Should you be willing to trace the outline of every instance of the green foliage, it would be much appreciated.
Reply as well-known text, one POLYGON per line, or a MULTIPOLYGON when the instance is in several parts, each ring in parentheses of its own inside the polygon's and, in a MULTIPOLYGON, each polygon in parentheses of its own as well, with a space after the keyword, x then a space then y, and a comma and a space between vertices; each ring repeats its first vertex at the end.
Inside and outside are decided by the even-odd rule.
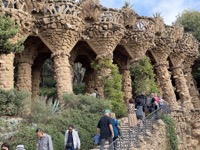
POLYGON ((99 70, 102 68, 108 68, 112 71, 111 72, 109 77, 101 77, 101 80, 104 86, 104 92, 105 98, 111 101, 112 107, 112 111, 115 112, 116 116, 119 117, 125 116, 127 113, 127 111, 126 106, 124 102, 123 97, 124 96, 122 90, 122 75, 120 75, 117 65, 113 64, 112 63, 110 60, 105 59, 102 63, 97 64, 93 63, 92 66, 95 70, 99 70))
POLYGON ((40 88, 40 95, 46 97, 47 97, 47 101, 50 99, 55 100, 57 96, 57 93, 56 88, 40 88))
POLYGON ((85 93, 85 89, 86 87, 85 83, 76 83, 78 84, 73 84, 73 90, 75 94, 84 94, 85 93))
POLYGON ((140 60, 131 66, 131 75, 133 79, 132 82, 133 82, 132 84, 134 91, 136 95, 140 95, 144 90, 147 95, 150 95, 150 93, 155 92, 157 93, 158 91, 157 84, 156 86, 155 80, 155 76, 154 72, 153 67, 150 62, 150 59, 148 57, 144 57, 146 58, 140 60))
POLYGON ((36 100, 32 103, 32 112, 23 125, 20 129, 18 133, 13 136, 9 141, 14 147, 20 143, 25 145, 28 150, 34 150, 37 142, 36 138, 37 139, 35 131, 38 127, 43 128, 46 133, 51 135, 53 140, 54 149, 59 150, 63 149, 64 143, 64 135, 67 128, 69 124, 74 124, 75 128, 78 132, 81 140, 81 149, 87 150, 93 148, 93 137, 96 132, 96 126, 100 117, 104 113, 102 113, 106 108, 111 109, 111 104, 107 101, 100 101, 100 100, 90 96, 78 95, 74 95, 64 95, 64 107, 58 111, 54 114, 51 113, 51 106, 46 105, 45 102, 40 99, 36 100))
POLYGON ((11 43, 10 39, 11 39, 18 33, 19 29, 17 25, 15 25, 14 21, 9 17, 4 16, 0 15, 0 53, 8 53, 13 52, 15 53, 23 51, 24 47, 23 45, 24 41, 24 40, 19 41, 15 43, 11 43))
POLYGON ((200 12, 193 10, 186 10, 184 11, 180 14, 178 15, 176 20, 175 23, 175 24, 179 25, 183 25, 185 31, 188 32, 192 33, 197 40, 200 41, 200 12))
POLYGON ((0 114, 3 115, 10 115, 10 116, 14 115, 18 115, 23 106, 22 105, 22 101, 28 97, 28 94, 24 92, 20 92, 16 90, 5 91, 0 89, 0 114))
POLYGON ((167 129, 167 137, 169 142, 170 150, 178 150, 178 143, 176 129, 175 121, 168 115, 163 115, 162 121, 163 120, 165 122, 167 129))
POLYGON ((53 63, 52 59, 47 59, 44 63, 42 67, 42 81, 40 86, 44 88, 46 87, 50 88, 55 87, 56 82, 55 82, 54 78, 54 74, 53 63))

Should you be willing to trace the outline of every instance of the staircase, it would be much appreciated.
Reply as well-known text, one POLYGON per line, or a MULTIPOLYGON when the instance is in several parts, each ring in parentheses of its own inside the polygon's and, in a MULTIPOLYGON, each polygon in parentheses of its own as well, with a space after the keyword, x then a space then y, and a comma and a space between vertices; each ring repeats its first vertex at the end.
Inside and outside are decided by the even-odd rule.
MULTIPOLYGON (((119 119, 119 120, 121 127, 122 136, 127 134, 129 130, 128 122, 128 118, 126 116, 125 118, 119 119)), ((106 142, 104 147, 106 148, 104 149, 108 149, 109 145, 108 141, 106 142)), ((90 150, 99 150, 100 149, 100 145, 99 145, 93 149, 90 150)))
MULTIPOLYGON (((118 138, 115 142, 117 142, 117 147, 115 150, 130 150, 135 148, 136 149, 140 147, 141 145, 141 141, 146 139, 148 136, 152 136, 152 134, 153 124, 165 114, 169 114, 171 111, 168 105, 164 107, 160 108, 155 111, 146 117, 145 118, 142 124, 138 125, 132 128, 129 128, 128 123, 128 119, 126 118, 122 118, 124 119, 120 120, 121 126, 122 136, 118 138)), ((106 144, 104 148, 106 150, 114 150, 113 145, 115 144, 113 142, 110 146, 108 142, 106 142, 106 144)), ((99 150, 100 148, 100 146, 95 147, 97 148, 91 149, 92 150, 99 150)))

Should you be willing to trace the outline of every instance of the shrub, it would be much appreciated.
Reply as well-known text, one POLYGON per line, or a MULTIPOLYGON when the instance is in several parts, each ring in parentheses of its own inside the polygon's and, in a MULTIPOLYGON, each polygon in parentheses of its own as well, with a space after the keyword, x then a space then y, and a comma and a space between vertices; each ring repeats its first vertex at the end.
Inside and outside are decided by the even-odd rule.
POLYGON ((164 115, 162 119, 165 123, 167 128, 167 138, 169 143, 168 143, 170 147, 169 149, 172 150, 178 150, 178 143, 176 129, 175 121, 168 115, 164 115))
POLYGON ((9 116, 15 115, 15 116, 19 114, 21 109, 23 108, 23 100, 25 100, 28 96, 29 95, 25 92, 20 92, 14 89, 15 90, 5 91, 0 89, 0 114, 3 115, 11 115, 9 116))
POLYGON ((85 83, 75 83, 77 84, 73 84, 73 90, 75 94, 84 94, 85 93, 85 89, 86 87, 85 83))
POLYGON ((51 113, 51 106, 46 105, 45 101, 35 100, 32 105, 32 114, 27 119, 21 127, 18 133, 11 138, 9 142, 14 146, 20 143, 25 145, 28 150, 35 150, 36 142, 37 143, 35 130, 39 127, 43 129, 46 133, 51 135, 53 140, 54 149, 58 150, 63 149, 64 143, 64 135, 67 128, 69 124, 74 124, 75 128, 78 132, 81 140, 81 149, 86 150, 90 149, 94 146, 92 139, 96 132, 96 126, 100 117, 101 117, 102 113, 106 108, 111 109, 111 104, 107 101, 102 101, 91 96, 77 95, 69 94, 71 95, 64 95, 64 102, 65 104, 62 109, 61 109, 54 114, 51 113))

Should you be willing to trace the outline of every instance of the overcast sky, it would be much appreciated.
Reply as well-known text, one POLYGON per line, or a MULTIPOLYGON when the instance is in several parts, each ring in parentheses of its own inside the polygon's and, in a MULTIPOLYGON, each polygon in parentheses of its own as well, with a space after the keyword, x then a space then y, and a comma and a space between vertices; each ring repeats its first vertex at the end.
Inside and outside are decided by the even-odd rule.
POLYGON ((133 5, 132 9, 133 8, 138 15, 143 16, 147 16, 152 17, 156 12, 160 13, 162 17, 163 17, 166 24, 171 25, 172 22, 176 20, 176 16, 184 10, 189 9, 197 10, 200 11, 200 0, 100 0, 100 2, 103 6, 107 7, 118 8, 120 9, 124 4, 125 1, 131 2, 129 3, 133 5))

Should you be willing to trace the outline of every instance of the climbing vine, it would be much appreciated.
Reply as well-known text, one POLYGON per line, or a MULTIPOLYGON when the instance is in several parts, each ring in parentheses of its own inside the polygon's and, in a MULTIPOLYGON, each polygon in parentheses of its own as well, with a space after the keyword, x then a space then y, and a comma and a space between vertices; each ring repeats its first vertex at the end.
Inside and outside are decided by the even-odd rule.
POLYGON ((144 90, 148 96, 149 95, 151 94, 149 93, 156 92, 157 94, 158 90, 155 80, 155 75, 152 64, 150 63, 150 59, 148 57, 144 57, 144 58, 135 63, 131 65, 131 70, 132 84, 135 96, 136 95, 140 95, 144 90))
POLYGON ((169 142, 169 149, 172 150, 178 150, 178 143, 176 129, 175 121, 168 115, 164 115, 162 119, 165 123, 167 128, 167 138, 169 142))
POLYGON ((109 76, 101 76, 100 79, 104 87, 104 92, 105 98, 111 101, 112 107, 112 111, 116 113, 116 116, 120 117, 126 115, 126 105, 125 105, 123 97, 124 97, 122 90, 122 75, 120 75, 117 65, 113 64, 112 63, 110 60, 106 59, 102 61, 100 62, 102 63, 97 64, 93 62, 91 66, 92 66, 94 70, 99 71, 103 68, 107 68, 110 69, 110 73, 109 76))
POLYGON ((0 15, 0 53, 5 53, 16 52, 20 52, 24 49, 23 42, 24 44, 24 39, 19 41, 11 42, 11 39, 14 38, 15 35, 19 32, 19 28, 15 23, 10 17, 0 15))

